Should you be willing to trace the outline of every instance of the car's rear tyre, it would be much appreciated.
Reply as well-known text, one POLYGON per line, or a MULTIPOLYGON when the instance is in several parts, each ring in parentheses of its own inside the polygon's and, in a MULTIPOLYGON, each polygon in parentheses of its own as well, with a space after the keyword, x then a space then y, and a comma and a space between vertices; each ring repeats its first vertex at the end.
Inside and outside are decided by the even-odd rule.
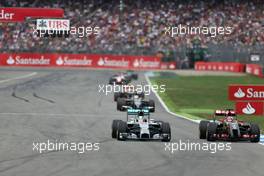
POLYGON ((232 130, 232 137, 231 135, 230 139, 232 142, 237 142, 239 139, 239 131, 237 129, 233 129, 235 130, 232 130))
POLYGON ((216 134, 217 128, 217 124, 214 122, 210 122, 209 124, 208 122, 207 130, 207 134, 206 135, 207 141, 215 141, 216 139, 216 137, 214 135, 216 134))
POLYGON ((137 74, 133 74, 132 77, 135 81, 136 80, 138 79, 138 75, 137 74))
POLYGON ((152 112, 155 112, 155 104, 154 100, 149 100, 148 106, 149 105, 151 107, 153 107, 148 111, 152 112))
POLYGON ((201 122, 200 120, 199 127, 199 138, 202 139, 206 139, 207 126, 209 122, 210 121, 203 120, 201 122))
POLYGON ((124 85, 126 85, 130 83, 130 81, 126 79, 127 80, 123 80, 121 84, 124 85))
POLYGON ((143 93, 142 91, 139 95, 140 98, 144 99, 145 97, 144 91, 143 93))
POLYGON ((164 134, 168 134, 168 137, 162 139, 161 141, 164 142, 169 142, 171 139, 171 131, 170 124, 166 122, 165 122, 161 124, 161 133, 164 134))
POLYGON ((125 107, 124 109, 123 106, 126 105, 126 100, 122 98, 118 98, 117 101, 117 110, 121 111, 125 111, 125 107))
POLYGON ((250 133, 250 135, 257 135, 257 137, 253 138, 250 139, 250 141, 255 143, 260 141, 260 129, 258 125, 256 124, 251 124, 250 133))
POLYGON ((127 139, 125 137, 121 137, 121 133, 127 133, 127 126, 126 122, 122 121, 121 120, 118 124, 117 135, 117 140, 124 141, 127 139))
POLYGON ((113 85, 115 81, 111 78, 110 77, 109 84, 112 85, 113 85))
POLYGON ((117 101, 118 97, 119 98, 121 94, 120 92, 116 92, 115 94, 114 92, 114 101, 117 101))
POLYGON ((112 125, 112 138, 117 138, 117 135, 118 125, 121 120, 113 120, 112 125))

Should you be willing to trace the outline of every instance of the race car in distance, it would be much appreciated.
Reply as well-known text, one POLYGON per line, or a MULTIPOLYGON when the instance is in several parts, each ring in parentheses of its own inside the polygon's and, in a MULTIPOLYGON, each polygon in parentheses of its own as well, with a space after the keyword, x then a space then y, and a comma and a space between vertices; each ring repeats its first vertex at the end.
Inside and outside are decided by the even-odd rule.
POLYGON ((129 76, 131 80, 137 80, 138 78, 138 74, 134 73, 134 71, 130 70, 129 70, 125 73, 128 78, 129 76))
POLYGON ((109 84, 114 84, 125 85, 129 83, 133 80, 137 80, 138 79, 138 75, 131 71, 127 71, 129 72, 123 73, 122 72, 112 76, 109 81, 109 84))
POLYGON ((115 92, 114 95, 114 101, 116 101, 120 98, 130 99, 134 97, 133 96, 137 95, 139 97, 143 99, 144 99, 145 95, 144 92, 141 92, 131 91, 126 90, 122 92, 115 92))
POLYGON ((112 127, 112 138, 117 138, 117 140, 121 140, 124 141, 128 139, 149 140, 160 140, 164 142, 169 142, 171 139, 171 131, 169 123, 168 123, 161 121, 157 121, 153 119, 150 119, 150 115, 149 110, 151 107, 146 108, 142 109, 134 109, 131 107, 125 107, 123 108, 127 108, 127 120, 126 122, 121 120, 113 120, 112 127))
POLYGON ((117 101, 117 110, 121 111, 125 111, 126 109, 125 110, 124 106, 129 106, 135 109, 141 109, 147 107, 151 107, 150 112, 155 112, 155 104, 154 100, 145 100, 143 94, 144 96, 144 93, 140 93, 136 92, 135 93, 127 94, 128 95, 132 95, 127 98, 118 98, 117 101))
POLYGON ((206 139, 209 141, 222 140, 235 141, 244 140, 248 140, 252 142, 259 142, 260 140, 260 129, 258 125, 253 123, 249 123, 238 120, 237 120, 235 111, 231 109, 228 109, 224 110, 216 110, 212 121, 202 120, 199 125, 199 135, 200 139, 206 139), (223 118, 216 120, 217 115, 218 116, 223 116, 223 118))
POLYGON ((121 73, 114 75, 110 78, 109 83, 109 84, 114 85, 112 84, 121 85, 125 85, 131 82, 131 78, 130 80, 128 77, 127 78, 125 74, 121 73))

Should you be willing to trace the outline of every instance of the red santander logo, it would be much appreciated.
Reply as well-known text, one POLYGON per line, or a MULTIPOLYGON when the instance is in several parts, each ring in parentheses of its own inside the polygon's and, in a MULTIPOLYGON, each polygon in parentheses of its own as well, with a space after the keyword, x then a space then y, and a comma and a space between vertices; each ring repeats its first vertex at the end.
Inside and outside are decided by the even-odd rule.
POLYGON ((28 66, 49 66, 50 64, 51 59, 49 58, 47 58, 43 55, 36 55, 32 56, 26 55, 9 55, 6 61, 6 65, 11 66, 15 65, 28 66))
POLYGON ((250 100, 259 101, 263 101, 264 99, 264 85, 230 85, 228 89, 230 90, 228 92, 229 100, 242 101, 250 100))
POLYGON ((100 57, 97 63, 97 66, 102 67, 110 67, 125 68, 129 67, 129 63, 130 63, 128 59, 124 58, 117 58, 113 59, 115 58, 104 57, 100 57))
POLYGON ((240 115, 263 115, 264 111, 264 103, 262 102, 236 102, 236 113, 240 115))
POLYGON ((0 20, 12 20, 15 14, 11 12, 9 13, 4 10, 5 9, 1 9, 0 12, 0 20))

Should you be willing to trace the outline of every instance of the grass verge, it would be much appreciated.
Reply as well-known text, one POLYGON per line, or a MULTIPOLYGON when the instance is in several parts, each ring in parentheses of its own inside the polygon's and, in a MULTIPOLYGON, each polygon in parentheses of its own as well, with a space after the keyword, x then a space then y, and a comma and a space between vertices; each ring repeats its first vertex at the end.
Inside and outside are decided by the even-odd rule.
MULTIPOLYGON (((153 84, 162 85, 166 85, 166 91, 163 93, 159 93, 160 96, 172 112, 183 115, 192 119, 211 119, 214 111, 216 109, 234 108, 235 103, 228 100, 228 84, 263 84, 264 80, 260 78, 253 76, 212 76, 176 76, 178 75, 168 77, 162 74, 159 75, 155 77, 151 77, 150 80, 153 84)), ((240 119, 246 121, 253 122, 259 124, 262 130, 262 134, 264 131, 264 116, 249 116, 244 115, 237 117, 240 119)))

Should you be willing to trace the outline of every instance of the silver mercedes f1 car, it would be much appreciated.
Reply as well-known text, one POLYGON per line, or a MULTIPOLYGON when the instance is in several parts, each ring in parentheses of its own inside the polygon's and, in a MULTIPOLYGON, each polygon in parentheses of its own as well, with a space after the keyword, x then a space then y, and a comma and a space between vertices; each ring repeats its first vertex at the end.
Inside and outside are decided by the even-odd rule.
POLYGON ((169 142, 171 139, 171 131, 169 123, 168 123, 161 121, 157 121, 153 119, 150 118, 150 113, 149 109, 151 109, 151 106, 150 108, 138 109, 132 109, 134 108, 127 106, 122 107, 127 109, 127 120, 126 122, 121 120, 113 120, 112 127, 112 138, 116 138, 119 140, 124 141, 128 139, 150 140, 160 140, 164 142, 169 142))

